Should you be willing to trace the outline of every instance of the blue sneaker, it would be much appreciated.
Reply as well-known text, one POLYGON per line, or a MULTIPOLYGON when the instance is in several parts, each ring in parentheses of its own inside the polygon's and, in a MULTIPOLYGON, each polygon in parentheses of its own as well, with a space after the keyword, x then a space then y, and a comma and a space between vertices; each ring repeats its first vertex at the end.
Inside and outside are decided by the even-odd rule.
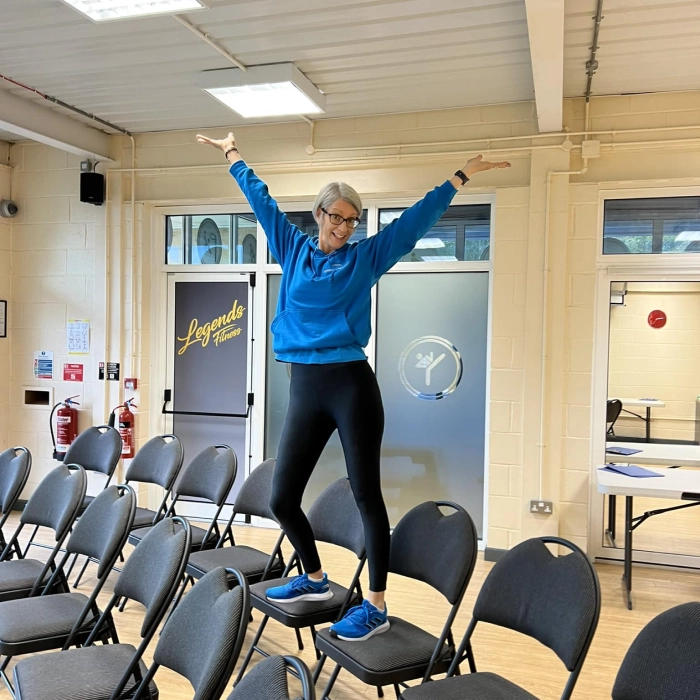
POLYGON ((324 573, 323 579, 317 582, 310 579, 306 573, 292 579, 285 585, 270 588, 266 590, 266 596, 269 601, 280 603, 291 603, 304 600, 314 600, 319 601, 329 599, 333 597, 333 593, 330 588, 327 575, 324 573))
POLYGON ((341 620, 330 627, 331 636, 344 641, 365 641, 373 636, 387 631, 391 627, 387 615, 387 609, 381 611, 367 600, 363 600, 362 605, 351 608, 341 620))

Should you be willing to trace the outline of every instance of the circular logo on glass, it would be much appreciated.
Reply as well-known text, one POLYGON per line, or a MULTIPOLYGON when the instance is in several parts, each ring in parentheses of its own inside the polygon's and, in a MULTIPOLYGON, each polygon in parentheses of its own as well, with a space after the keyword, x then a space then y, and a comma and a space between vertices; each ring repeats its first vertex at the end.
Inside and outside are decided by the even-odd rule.
POLYGON ((398 369, 400 378, 405 388, 414 396, 423 400, 437 400, 445 397, 454 392, 462 379, 463 367, 461 355, 455 346, 447 339, 437 336, 423 336, 410 342, 400 356, 398 369))

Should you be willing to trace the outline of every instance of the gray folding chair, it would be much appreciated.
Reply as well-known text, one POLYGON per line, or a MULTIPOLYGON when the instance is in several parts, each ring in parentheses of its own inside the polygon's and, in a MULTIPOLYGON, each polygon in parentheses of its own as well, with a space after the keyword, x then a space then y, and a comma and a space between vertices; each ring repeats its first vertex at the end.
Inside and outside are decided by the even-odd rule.
POLYGON ((253 470, 242 486, 236 498, 231 516, 215 549, 193 552, 190 556, 186 570, 186 577, 178 595, 178 601, 188 584, 192 584, 212 570, 221 566, 239 571, 245 576, 249 585, 274 577, 280 577, 286 565, 280 548, 285 534, 281 532, 271 554, 251 547, 235 544, 232 528, 236 515, 255 516, 275 521, 269 506, 272 488, 272 481, 275 464, 275 459, 268 459, 253 470), (231 547, 222 546, 228 537, 233 542, 231 547))
POLYGON ((295 551, 281 578, 263 581, 251 586, 251 606, 265 614, 237 676, 236 683, 240 681, 255 651, 265 656, 269 655, 257 645, 270 618, 296 631, 299 650, 303 649, 300 632, 304 628, 311 628, 312 639, 316 640, 316 626, 334 622, 342 617, 349 606, 362 603, 363 595, 359 578, 366 561, 363 523, 348 479, 343 477, 330 484, 319 496, 309 509, 308 518, 316 540, 335 545, 353 552, 358 557, 358 565, 347 589, 333 581, 329 582, 334 597, 323 601, 300 601, 289 603, 281 603, 268 600, 266 594, 267 588, 283 585, 290 580, 290 572, 300 559, 295 551))
MULTIPOLYGON (((0 549, 4 549, 7 543, 3 532, 6 522, 27 482, 31 469, 32 460, 30 452, 24 447, 19 446, 10 448, 0 453, 0 507, 2 514, 0 521, 0 549)), ((15 554, 19 557, 21 553, 17 544, 15 554)))
MULTIPOLYGON (((192 536, 192 549, 195 551, 214 547, 221 536, 218 519, 227 497, 233 486, 237 473, 237 456, 232 448, 224 444, 206 447, 182 470, 180 477, 174 488, 172 501, 166 513, 166 517, 174 516, 177 503, 181 498, 201 499, 215 505, 215 511, 208 529, 191 526, 192 536)), ((149 530, 150 526, 132 530, 128 541, 136 547, 149 530)))
POLYGON ((612 692, 612 700, 697 700, 700 694, 700 602, 692 602, 677 606, 658 615, 642 629, 626 654, 616 678, 612 692))
MULTIPOLYGON (((129 485, 114 486, 104 490, 93 500, 77 523, 67 543, 65 554, 50 579, 41 596, 0 602, 0 654, 4 657, 0 666, 0 675, 14 697, 14 690, 5 672, 12 657, 54 649, 67 648, 74 644, 82 644, 92 631, 93 625, 101 614, 96 601, 113 566, 126 541, 135 512, 136 495, 129 485), (97 583, 89 597, 79 593, 47 594, 62 574, 69 557, 73 552, 94 558, 99 564, 97 583)), ((105 642, 110 637, 119 643, 111 616, 104 626, 101 640, 105 642)))
MULTIPOLYGON (((0 556, 0 601, 30 597, 38 594, 49 580, 50 574, 54 569, 54 561, 81 509, 87 486, 87 477, 82 466, 64 463, 53 469, 40 483, 28 501, 20 517, 20 523, 0 556), (25 525, 35 526, 35 532, 40 527, 47 527, 54 531, 55 543, 46 562, 26 558, 10 559, 13 554, 19 554, 18 539, 25 525)), ((62 577, 50 590, 67 590, 66 578, 62 577)))
POLYGON ((143 679, 133 699, 153 698, 152 680, 160 666, 164 666, 187 678, 195 691, 194 700, 219 700, 223 694, 241 650, 250 613, 249 590, 244 576, 240 572, 220 567, 211 571, 198 582, 166 622, 154 652, 154 662, 143 679))
POLYGON ((595 570, 585 553, 572 543, 557 537, 544 537, 527 540, 507 552, 490 571, 477 598, 471 622, 445 679, 422 684, 405 691, 401 697, 408 700, 537 700, 532 694, 497 674, 477 672, 471 646, 471 637, 479 621, 510 629, 532 637, 554 651, 570 672, 560 700, 568 700, 572 694, 598 624, 601 603, 599 581, 595 570), (568 548, 572 553, 562 557, 554 557, 546 547, 547 543, 568 548), (469 662, 471 674, 456 676, 459 665, 466 658, 469 662))
POLYGON ((383 685, 393 685, 398 698, 400 693, 400 686, 411 680, 428 679, 431 675, 447 672, 455 653, 452 625, 472 575, 478 551, 476 529, 470 516, 460 505, 447 502, 427 502, 415 507, 403 516, 392 533, 389 568, 390 572, 426 583, 445 597, 451 606, 440 636, 436 637, 423 629, 401 618, 389 616, 391 626, 388 631, 360 643, 343 641, 332 636, 328 628, 319 631, 315 643, 323 655, 315 674, 316 681, 320 667, 326 656, 337 664, 321 697, 328 698, 341 669, 346 669, 363 682, 377 687, 381 697, 383 685), (441 507, 453 511, 448 515, 442 514, 441 507))
POLYGON ((114 593, 82 648, 41 654, 20 660, 13 668, 13 678, 18 700, 113 700, 131 696, 148 671, 142 657, 165 613, 184 570, 191 541, 190 525, 181 517, 161 519, 149 532, 128 559, 114 586, 114 593), (147 609, 140 631, 141 641, 138 648, 128 644, 94 645, 117 601, 122 596, 139 602, 147 609))
MULTIPOLYGON (((103 487, 108 486, 121 456, 122 443, 120 435, 115 428, 108 426, 93 426, 80 433, 68 449, 62 461, 66 464, 77 464, 87 471, 104 474, 108 477, 103 487)), ((31 546, 45 547, 47 546, 33 541, 39 528, 35 528, 25 549, 25 557, 31 546)), ((95 496, 85 495, 80 512, 85 510, 95 496)))
POLYGON ((249 672, 240 681, 226 700, 315 700, 316 696, 313 682, 310 671, 304 662, 296 657, 286 656, 270 656, 260 662, 249 672), (299 699, 297 695, 291 696, 288 687, 289 674, 293 675, 300 680, 302 688, 302 695, 299 699))

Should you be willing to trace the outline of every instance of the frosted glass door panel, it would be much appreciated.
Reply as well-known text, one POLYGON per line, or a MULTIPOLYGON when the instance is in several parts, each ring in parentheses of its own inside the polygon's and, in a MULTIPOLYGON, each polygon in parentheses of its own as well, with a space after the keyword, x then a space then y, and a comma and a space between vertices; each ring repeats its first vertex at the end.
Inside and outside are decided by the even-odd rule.
MULTIPOLYGON (((275 316, 280 285, 281 275, 268 275, 267 315, 267 333, 265 435, 265 458, 276 458, 280 438, 289 403, 290 365, 276 361, 272 347, 273 338, 269 328, 275 316)), ((306 510, 325 487, 341 476, 346 476, 346 465, 337 430, 331 438, 320 458, 317 466, 305 492, 303 506, 306 510)), ((304 439, 303 435, 298 439, 304 439)))
POLYGON ((414 273, 386 275, 379 283, 377 329, 377 374, 385 405, 386 423, 382 452, 382 484, 392 526, 415 505, 428 500, 453 500, 467 509, 482 536, 483 514, 487 355, 488 273, 414 273))

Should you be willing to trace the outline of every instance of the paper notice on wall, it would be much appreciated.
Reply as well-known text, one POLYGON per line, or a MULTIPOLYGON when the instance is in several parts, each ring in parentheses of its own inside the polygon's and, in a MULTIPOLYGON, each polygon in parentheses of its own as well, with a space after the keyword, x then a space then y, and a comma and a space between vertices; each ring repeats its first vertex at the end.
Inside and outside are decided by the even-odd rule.
POLYGON ((34 379, 53 379, 53 352, 49 351, 36 351, 34 354, 34 379))
POLYGON ((73 355, 85 355, 89 354, 89 329, 90 325, 88 320, 69 320, 67 323, 67 342, 68 354, 73 355))

